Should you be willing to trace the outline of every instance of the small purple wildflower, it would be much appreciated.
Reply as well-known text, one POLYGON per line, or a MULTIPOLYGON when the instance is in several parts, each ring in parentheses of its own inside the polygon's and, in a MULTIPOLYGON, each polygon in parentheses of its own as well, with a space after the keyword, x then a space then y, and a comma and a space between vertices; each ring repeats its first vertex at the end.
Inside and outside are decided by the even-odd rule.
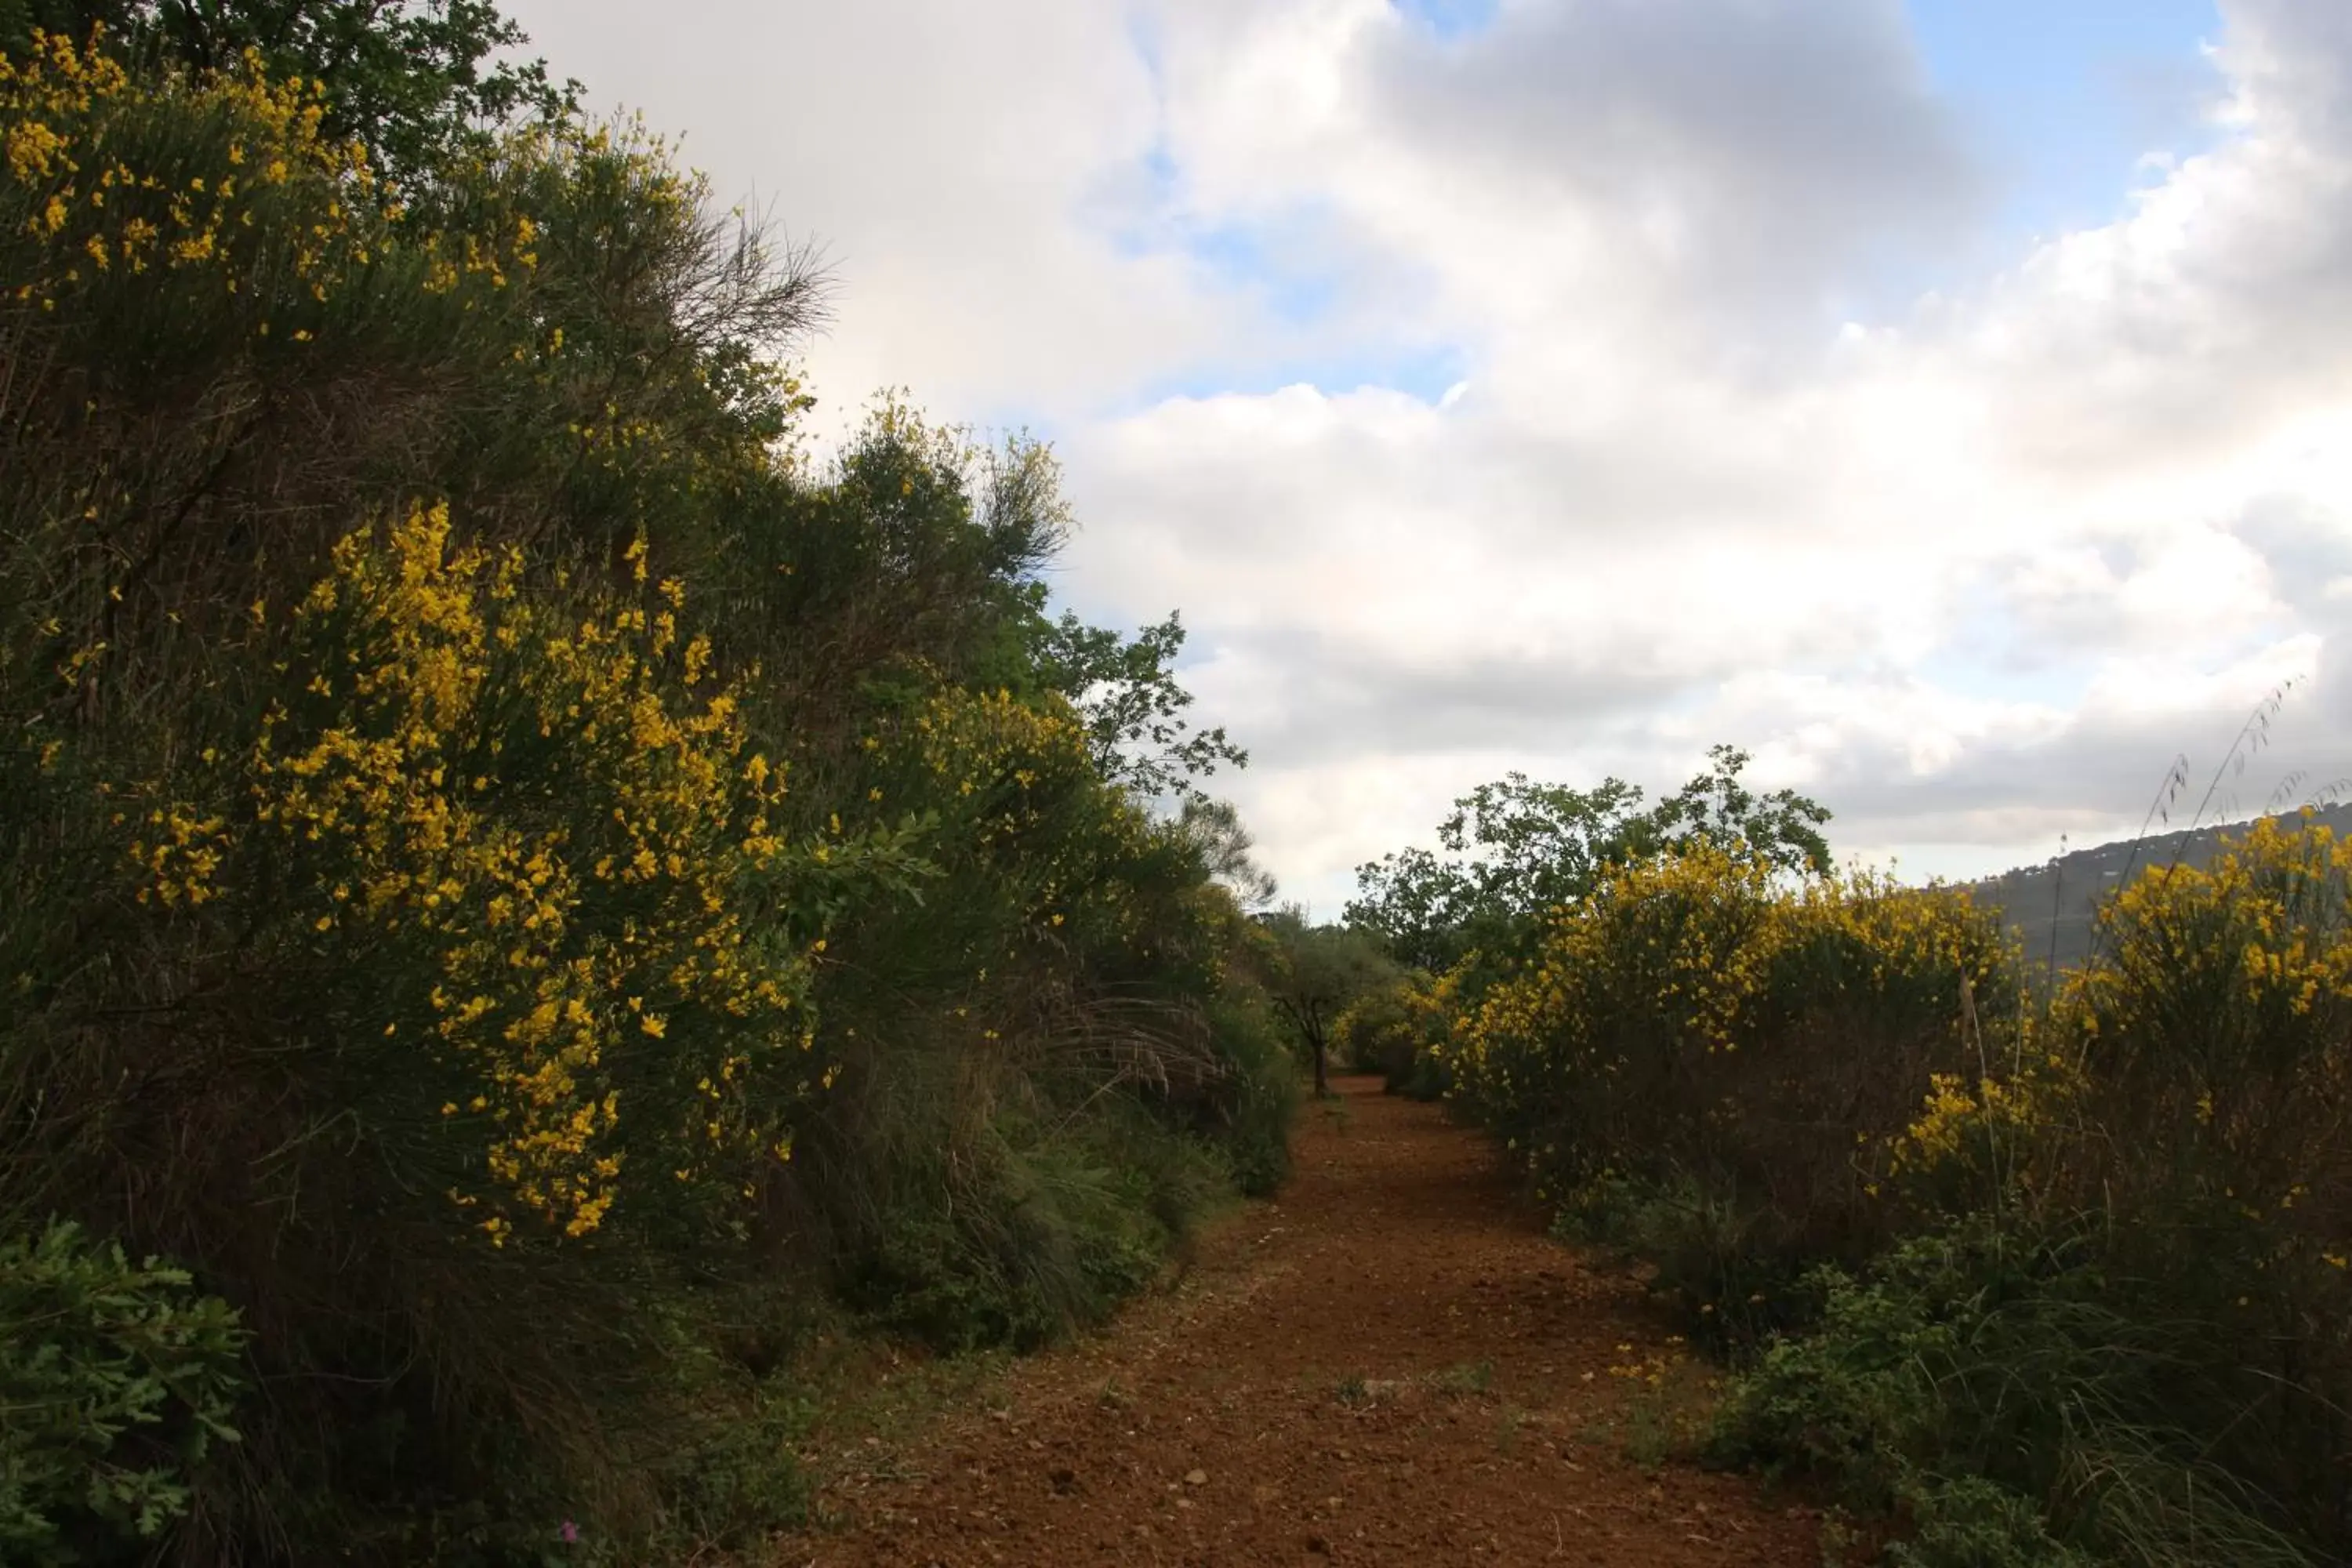
POLYGON ((566 1543, 574 1543, 578 1542, 580 1534, 578 1525, 573 1521, 568 1519, 562 1522, 559 1532, 560 1539, 566 1543))

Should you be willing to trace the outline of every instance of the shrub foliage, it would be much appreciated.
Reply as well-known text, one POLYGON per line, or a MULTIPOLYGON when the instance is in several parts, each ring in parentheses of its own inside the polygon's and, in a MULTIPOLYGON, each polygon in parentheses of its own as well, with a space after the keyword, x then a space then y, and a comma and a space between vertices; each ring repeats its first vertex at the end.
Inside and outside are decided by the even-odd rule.
POLYGON ((179 6, 0 6, 0 1360, 18 1391, 0 1436, 0 1542, 187 1562, 541 1561, 550 1550, 617 1562, 740 1539, 794 1509, 793 1337, 828 1300, 947 1347, 1046 1340, 1139 1287, 1219 1193, 1277 1180, 1297 1083, 1213 845, 1166 806, 1241 752, 1183 719, 1174 618, 1133 637, 1048 616, 1042 574, 1069 525, 1049 453, 1022 439, 989 447, 886 399, 836 454, 811 452, 789 352, 823 307, 809 264, 729 216, 640 130, 580 120, 536 71, 488 66, 512 33, 487 5, 288 4, 249 11, 250 49, 195 51, 179 6))
MULTIPOLYGON (((1722 1416, 1725 1451, 1827 1479, 1859 1507, 1900 1510, 1910 1529, 1889 1559, 1919 1563, 2333 1562, 2352 1547, 2352 1183, 2346 1100, 2352 1088, 2352 850, 2320 827, 2263 822, 2205 870, 2155 867, 2107 905, 2098 958, 2044 1006, 2026 995, 1995 916, 1950 889, 1906 889, 1867 875, 1791 879, 1760 856, 1720 840, 1616 865, 1529 931, 1525 959, 1462 994, 1431 1047, 1460 1107, 1494 1131, 1570 1231, 1627 1246, 1657 1262, 1657 1287, 1696 1329, 1750 1367, 1722 1416)), ((1368 1037, 1391 1038, 1402 1026, 1365 1016, 1368 1037)))

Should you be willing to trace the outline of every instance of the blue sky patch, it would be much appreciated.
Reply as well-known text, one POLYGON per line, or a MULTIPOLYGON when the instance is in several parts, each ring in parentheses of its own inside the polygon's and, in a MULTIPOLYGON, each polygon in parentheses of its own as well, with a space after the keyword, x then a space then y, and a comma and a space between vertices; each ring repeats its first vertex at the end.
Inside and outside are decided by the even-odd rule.
POLYGON ((1297 242, 1297 225, 1275 225, 1253 226, 1236 225, 1194 230, 1184 236, 1183 251, 1225 287, 1259 293, 1279 319, 1295 325, 1307 325, 1327 314, 1340 297, 1339 281, 1334 270, 1311 268, 1299 264, 1307 247, 1297 242))
POLYGON ((1391 0, 1396 10, 1441 37, 1451 38, 1475 34, 1491 25, 1496 13, 1498 0, 1391 0))
POLYGON ((2221 87, 2221 78, 2200 47, 2219 37, 2222 24, 2212 0, 1906 0, 1915 37, 1932 87, 1957 109, 1999 188, 1999 237, 2014 243, 2111 222, 2128 211, 2128 192, 2150 180, 2135 167, 2141 155, 2158 150, 2186 156, 2213 144, 2217 134, 2203 121, 2202 107, 2221 87))
MULTIPOLYGON (((2009 651, 1990 648, 1990 636, 1970 635, 1962 645, 1942 647, 1916 666, 1911 673, 1935 689, 1974 700, 2037 705, 2065 711, 2080 705, 2096 671, 2087 659, 2026 659, 2016 657, 2015 648, 2032 644, 2015 643, 2009 651)), ((1996 618, 2006 624, 2009 618, 2002 614, 1996 618)))
MULTIPOLYGON (((2218 140, 2204 113, 2221 79, 2202 50, 2222 29, 2213 0, 1904 0, 1929 86, 1953 108, 1993 184, 1993 210, 1978 245, 1924 268, 1916 258, 1865 267, 1848 279, 1832 314, 1869 319, 1897 312, 1923 290, 1964 286, 1977 271, 2011 265, 2024 246, 2063 232, 2110 223, 2130 211, 2130 193, 2159 177, 2140 163, 2150 152, 2189 156, 2218 140)), ((1133 254, 1178 252, 1199 265, 1216 287, 1256 294, 1285 324, 1305 328, 1326 319, 1344 301, 1344 258, 1318 240, 1313 213, 1238 224, 1187 210, 1182 164, 1164 143, 1143 158, 1114 241, 1133 254)), ((1329 391, 1379 384, 1433 400, 1461 374, 1461 352, 1369 343, 1316 363, 1257 366, 1236 377, 1203 364, 1148 391, 1152 395, 1261 390, 1304 380, 1329 391)), ((1399 12, 1439 40, 1468 37, 1494 25, 1499 0, 1390 0, 1399 12)), ((1157 80, 1160 52, 1146 21, 1133 24, 1133 46, 1157 80)))

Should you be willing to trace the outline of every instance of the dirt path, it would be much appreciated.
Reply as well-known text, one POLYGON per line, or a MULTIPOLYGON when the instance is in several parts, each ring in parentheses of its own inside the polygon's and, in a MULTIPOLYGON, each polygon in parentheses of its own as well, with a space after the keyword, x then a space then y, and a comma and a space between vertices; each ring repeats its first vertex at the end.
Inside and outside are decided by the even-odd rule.
POLYGON ((1180 1287, 1131 1309, 1108 1334, 1013 1368, 993 1409, 941 1417, 902 1444, 859 1447, 822 1482, 817 1506, 826 1528, 779 1543, 778 1568, 864 1564, 1442 1564, 1467 1562, 1811 1567, 1821 1562, 1812 1517, 1763 1498, 1753 1482, 1669 1465, 1646 1469, 1693 1366, 1646 1377, 1678 1353, 1623 1274, 1592 1266, 1543 1237, 1478 1140, 1429 1107, 1382 1098, 1376 1080, 1345 1081, 1336 1108, 1307 1110, 1294 1180, 1276 1202, 1254 1205, 1212 1231, 1180 1287))

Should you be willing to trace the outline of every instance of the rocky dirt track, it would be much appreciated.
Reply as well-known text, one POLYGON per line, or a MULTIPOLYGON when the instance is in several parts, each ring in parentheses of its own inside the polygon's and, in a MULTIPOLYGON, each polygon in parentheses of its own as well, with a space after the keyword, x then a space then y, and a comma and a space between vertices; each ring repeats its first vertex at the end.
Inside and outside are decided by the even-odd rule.
POLYGON ((1687 1364, 1622 1270, 1586 1260, 1544 1237, 1481 1142, 1430 1107, 1381 1097, 1375 1080, 1344 1081, 1339 1102, 1306 1111, 1295 1178, 1277 1201, 1252 1205, 1209 1230, 1178 1284, 1128 1311, 1109 1332, 1015 1367, 992 1408, 944 1415, 905 1441, 859 1448, 822 1473, 817 1529, 776 1544, 777 1568, 893 1564, 1441 1564, 1470 1563, 1810 1567, 1821 1563, 1816 1518, 1748 1479, 1660 1461, 1677 1409, 1704 1374, 1687 1364))

